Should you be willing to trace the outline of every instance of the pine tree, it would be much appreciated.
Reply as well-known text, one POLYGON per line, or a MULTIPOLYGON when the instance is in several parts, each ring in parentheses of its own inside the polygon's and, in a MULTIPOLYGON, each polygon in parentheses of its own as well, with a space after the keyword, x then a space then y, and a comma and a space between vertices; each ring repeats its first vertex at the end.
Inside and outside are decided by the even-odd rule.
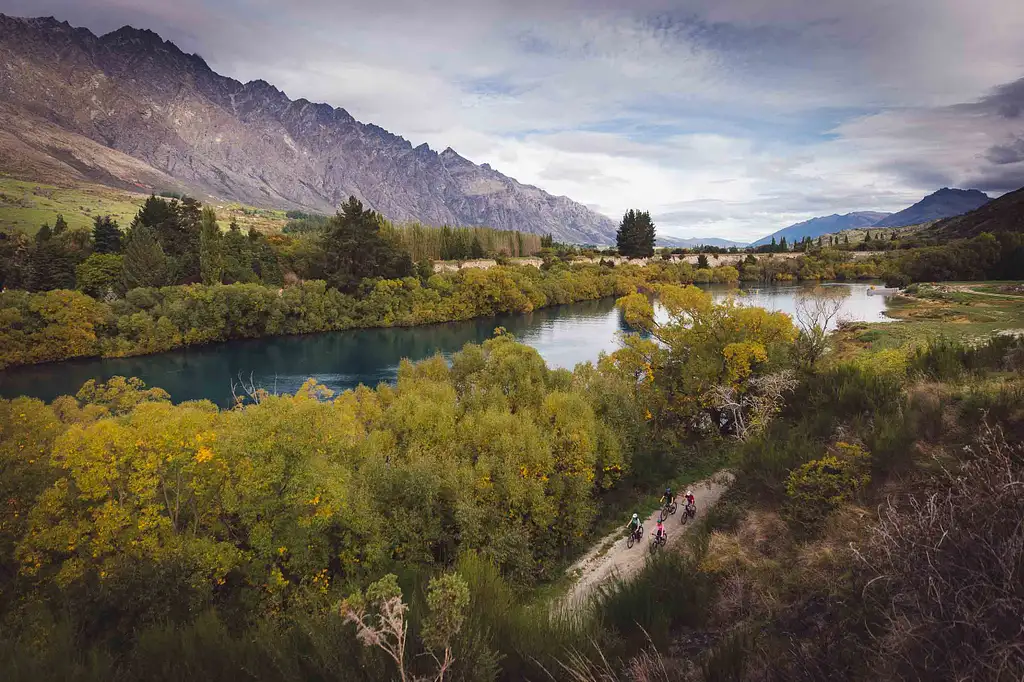
MULTIPOLYGON (((350 293, 357 290, 363 279, 376 277, 399 278, 411 275, 414 270, 411 256, 381 235, 382 217, 371 209, 365 209, 359 200, 352 195, 335 217, 331 219, 323 242, 325 261, 325 269, 329 284, 343 292, 350 293)), ((465 240, 465 253, 469 252, 469 244, 464 235, 467 231, 460 231, 460 241, 465 240)))
POLYGON ((775 237, 773 235, 770 245, 770 252, 774 253, 778 251, 778 245, 775 237))
POLYGON ((864 241, 866 242, 870 242, 872 238, 871 239, 871 234, 870 230, 866 230, 865 233, 865 237, 864 241))
POLYGON ((55 234, 48 225, 43 225, 37 233, 28 260, 27 288, 32 291, 45 291, 57 289, 72 289, 75 285, 74 263, 66 243, 66 237, 62 238, 55 234))
POLYGON ((113 254, 120 253, 122 249, 122 233, 117 223, 109 216, 101 217, 97 216, 94 220, 94 224, 92 236, 94 252, 102 254, 113 254))
POLYGON ((144 225, 139 225, 131 230, 124 254, 122 277, 124 288, 128 290, 141 287, 157 287, 169 284, 169 260, 156 237, 154 230, 144 225))
POLYGON ((849 240, 849 235, 844 235, 844 243, 845 245, 849 245, 850 241, 849 240))
POLYGON ((779 246, 779 250, 782 252, 788 252, 787 237, 783 236, 779 246))
POLYGON ((642 212, 630 209, 624 215, 616 236, 618 250, 621 255, 630 258, 651 257, 654 252, 656 233, 655 226, 648 212, 642 212))
POLYGON ((823 245, 823 237, 821 236, 819 236, 817 242, 818 247, 821 248, 823 245))
POLYGON ((705 254, 701 254, 698 256, 697 267, 699 269, 709 269, 710 265, 707 257, 705 254))
POLYGON ((68 226, 62 214, 58 214, 52 232, 53 236, 57 236, 63 233, 67 230, 68 226))
POLYGON ((214 210, 206 206, 202 211, 200 239, 200 262, 201 278, 204 285, 221 284, 224 269, 222 243, 222 237, 214 210))

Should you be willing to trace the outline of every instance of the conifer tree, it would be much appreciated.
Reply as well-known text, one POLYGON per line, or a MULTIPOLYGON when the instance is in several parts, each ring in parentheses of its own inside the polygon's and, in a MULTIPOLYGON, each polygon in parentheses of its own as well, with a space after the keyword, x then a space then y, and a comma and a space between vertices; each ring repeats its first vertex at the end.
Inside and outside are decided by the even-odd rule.
POLYGON ((108 216, 101 217, 97 216, 94 220, 92 236, 93 244, 93 252, 103 254, 113 254, 120 253, 122 249, 122 233, 117 223, 108 216))
POLYGON ((128 290, 141 287, 155 287, 164 286, 170 283, 169 268, 169 260, 156 237, 153 229, 144 225, 139 225, 131 230, 124 254, 122 277, 124 288, 128 290))
POLYGON ((628 258, 634 258, 649 257, 653 255, 656 236, 656 229, 649 212, 642 212, 631 209, 624 214, 616 236, 616 243, 620 254, 628 258))
POLYGON ((208 206, 202 209, 200 240, 200 264, 202 283, 208 285, 221 284, 224 267, 223 259, 222 238, 214 210, 208 206))

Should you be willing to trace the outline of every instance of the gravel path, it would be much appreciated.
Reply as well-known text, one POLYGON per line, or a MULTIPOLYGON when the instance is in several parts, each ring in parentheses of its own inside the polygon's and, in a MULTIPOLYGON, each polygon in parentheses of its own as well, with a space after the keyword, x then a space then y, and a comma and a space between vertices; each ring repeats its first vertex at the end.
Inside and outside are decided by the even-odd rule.
MULTIPOLYGON (((644 523, 644 537, 630 549, 626 544, 625 522, 622 529, 611 534, 598 543, 585 555, 568 569, 567 574, 578 576, 571 589, 556 605, 556 611, 576 610, 583 606, 596 587, 617 575, 627 580, 640 570, 649 554, 649 541, 657 522, 660 510, 656 510, 644 523)), ((702 513, 715 504, 735 479, 730 472, 723 470, 706 480, 692 484, 688 487, 693 491, 698 512, 697 517, 684 526, 681 523, 683 490, 679 491, 679 510, 664 523, 667 534, 666 549, 675 545, 686 532, 693 528, 702 513)))

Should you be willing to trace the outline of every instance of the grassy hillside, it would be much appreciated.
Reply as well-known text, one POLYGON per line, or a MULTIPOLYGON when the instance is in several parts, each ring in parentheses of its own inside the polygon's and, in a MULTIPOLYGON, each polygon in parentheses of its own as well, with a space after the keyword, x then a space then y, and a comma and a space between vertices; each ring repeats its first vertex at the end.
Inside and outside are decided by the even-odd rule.
POLYGON ((930 232, 945 239, 968 238, 986 232, 992 233, 1007 232, 1024 233, 1024 187, 1013 192, 1008 193, 973 211, 964 215, 939 221, 932 226, 930 232))
MULTIPOLYGON (((25 181, 0 175, 0 229, 9 230, 18 229, 33 236, 43 223, 53 225, 58 215, 63 215, 71 229, 91 229, 94 217, 110 215, 124 228, 130 223, 148 195, 91 184, 61 186, 25 181)), ((216 210, 224 229, 234 219, 244 230, 255 228, 262 232, 278 232, 288 223, 284 211, 251 207, 236 203, 209 202, 216 210)))

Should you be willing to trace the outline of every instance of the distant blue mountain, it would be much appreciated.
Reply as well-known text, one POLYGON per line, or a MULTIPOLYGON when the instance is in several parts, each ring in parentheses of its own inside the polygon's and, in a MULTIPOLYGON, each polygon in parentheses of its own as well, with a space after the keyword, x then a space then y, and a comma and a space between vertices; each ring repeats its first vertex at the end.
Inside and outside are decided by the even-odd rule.
POLYGON ((806 237, 816 237, 849 229, 869 227, 891 215, 883 212, 862 211, 842 215, 836 214, 815 218, 789 226, 752 243, 751 246, 769 245, 774 237, 778 243, 784 236, 791 245, 806 237))
POLYGON ((898 227, 921 224, 935 220, 959 216, 974 210, 988 203, 991 199, 984 193, 976 189, 968 190, 942 188, 906 209, 886 217, 875 223, 874 227, 898 227))
POLYGON ((744 243, 711 237, 703 238, 681 238, 669 236, 659 236, 656 240, 657 247, 667 247, 692 248, 698 246, 713 246, 723 248, 746 246, 744 243))

